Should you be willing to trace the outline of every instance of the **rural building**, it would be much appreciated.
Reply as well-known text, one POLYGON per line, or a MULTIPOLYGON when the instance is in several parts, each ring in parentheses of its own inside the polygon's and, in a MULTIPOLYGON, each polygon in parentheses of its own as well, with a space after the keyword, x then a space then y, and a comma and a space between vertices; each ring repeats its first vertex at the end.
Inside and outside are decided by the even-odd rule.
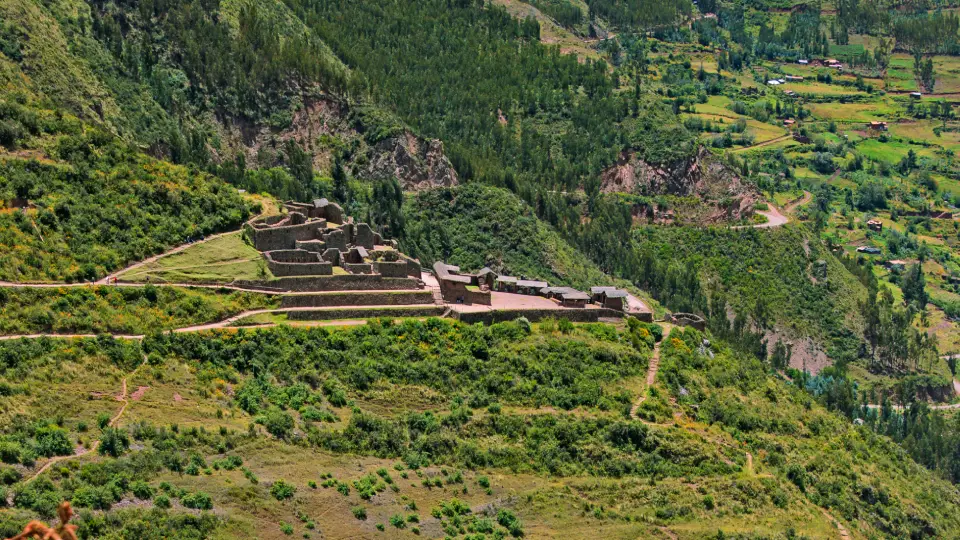
POLYGON ((881 249, 876 247, 868 246, 861 246, 856 249, 857 252, 867 254, 873 255, 877 255, 881 254, 881 249))
POLYGON ((781 84, 782 83, 778 80, 772 79, 767 81, 767 84, 772 86, 776 86, 781 84))
POLYGON ((871 121, 867 127, 871 130, 882 131, 886 131, 888 126, 887 122, 877 121, 871 121))
POLYGON ((798 64, 803 65, 809 65, 809 60, 805 59, 799 59, 798 62, 798 64))
POLYGON ((568 290, 560 294, 560 302, 564 307, 571 308, 585 308, 587 302, 591 297, 585 293, 575 290, 568 290))
POLYGON ((620 289, 613 287, 591 287, 592 302, 593 302, 603 307, 620 311, 627 311, 628 306, 627 301, 628 293, 620 289))
POLYGON ((788 96, 792 97, 796 95, 796 91, 795 93, 794 91, 789 89, 784 91, 784 94, 788 96))
POLYGON ((876 219, 872 219, 867 221, 867 229, 877 232, 882 232, 883 226, 882 221, 876 219))
POLYGON ((794 125, 796 123, 795 120, 791 119, 787 119, 783 121, 783 125, 786 127, 790 127, 794 125))
POLYGON ((511 276, 496 276, 494 289, 500 292, 517 293, 517 286, 518 278, 511 276))
POLYGON ((914 91, 916 92, 911 92, 910 95, 913 98, 918 99, 922 97, 922 93, 920 92, 918 92, 914 91))
POLYGON ((787 75, 785 78, 787 82, 801 82, 805 79, 804 78, 803 76, 797 76, 787 75))
POLYGON ((535 295, 539 295, 541 289, 548 287, 548 283, 544 281, 520 279, 516 284, 516 292, 520 294, 535 295))

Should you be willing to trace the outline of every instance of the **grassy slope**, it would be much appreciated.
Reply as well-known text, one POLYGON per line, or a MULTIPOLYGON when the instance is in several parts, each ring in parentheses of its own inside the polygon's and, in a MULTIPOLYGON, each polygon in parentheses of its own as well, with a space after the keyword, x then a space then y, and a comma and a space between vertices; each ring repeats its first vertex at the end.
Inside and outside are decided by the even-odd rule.
POLYGON ((240 231, 205 242, 191 246, 181 251, 123 273, 119 276, 120 280, 133 282, 204 283, 228 283, 238 279, 255 280, 264 278, 262 272, 269 272, 259 253, 254 248, 243 241, 240 231))
MULTIPOLYGON (((296 535, 414 537, 413 526, 425 537, 442 537, 451 517, 432 518, 432 509, 456 497, 478 514, 486 508, 508 509, 520 517, 526 537, 631 538, 675 535, 679 538, 700 538, 720 532, 768 537, 794 532, 813 538, 832 538, 837 534, 830 516, 839 520, 858 537, 907 535, 911 526, 928 527, 925 534, 948 538, 957 531, 958 491, 904 457, 892 444, 825 411, 803 392, 767 376, 759 363, 738 357, 715 341, 713 358, 690 351, 702 337, 690 331, 664 343, 657 392, 647 401, 659 401, 671 421, 660 426, 623 421, 620 412, 582 406, 569 413, 530 402, 505 399, 501 414, 475 409, 462 427, 449 419, 425 447, 441 456, 435 464, 411 471, 399 456, 321 449, 277 440, 260 430, 256 436, 244 435, 253 417, 239 409, 234 395, 250 374, 182 358, 168 358, 127 376, 128 388, 149 387, 141 398, 131 401, 120 424, 128 429, 145 420, 159 426, 177 423, 180 437, 166 442, 202 456, 208 465, 226 455, 238 455, 259 482, 253 483, 239 470, 211 469, 196 476, 162 472, 146 476, 155 490, 163 480, 188 491, 209 493, 222 522, 215 537, 283 538, 281 523, 291 524, 296 535), (385 468, 395 487, 363 500, 352 482, 385 468), (486 454, 504 460, 529 452, 531 459, 514 470, 494 465, 466 466, 462 460, 486 454), (653 469, 618 477, 595 465, 619 460, 640 459, 653 469), (281 478, 297 487, 292 499, 278 502, 270 494, 270 486, 281 478), (561 463, 572 457, 584 465, 548 473, 530 469, 552 460, 561 463), (525 437, 492 436, 493 422, 528 430, 525 437), (603 439, 584 440, 578 430, 597 422, 607 425, 603 439), (326 474, 350 487, 346 496, 331 487, 308 487, 308 482, 322 483, 326 474), (420 523, 407 523, 402 532, 389 524, 390 517, 417 515, 420 523), (365 520, 352 515, 357 506, 366 509, 365 520), (462 437, 471 439, 470 449, 456 442, 462 437), (232 441, 219 452, 217 441, 232 441), (447 453, 449 443, 462 451, 447 453)), ((136 361, 135 351, 107 353, 91 340, 67 348, 21 354, 19 369, 8 368, 0 379, 34 387, 29 395, 0 396, 0 408, 8 414, 12 407, 34 417, 64 415, 70 439, 89 442, 97 437, 96 427, 80 434, 78 422, 94 426, 97 413, 115 413, 119 405, 110 395, 119 391, 121 377, 136 361), (55 404, 42 397, 48 393, 61 396, 55 404), (91 392, 105 392, 105 398, 89 398, 91 392)), ((415 374, 383 370, 374 383, 362 390, 346 379, 347 396, 358 409, 384 421, 427 410, 446 417, 451 398, 472 386, 444 339, 460 345, 471 340, 461 329, 423 348, 429 352, 413 365, 422 370, 434 354, 459 375, 423 385, 403 381, 415 374)), ((525 350, 561 350, 578 342, 612 357, 624 354, 623 347, 593 336, 582 326, 568 336, 537 332, 510 344, 498 338, 492 354, 502 354, 533 377, 525 350)), ((56 486, 96 481, 99 476, 75 470, 83 462, 115 463, 109 458, 85 458, 50 471, 56 486)), ((333 422, 314 424, 323 432, 337 433, 350 426, 351 408, 333 406, 317 390, 318 406, 334 413, 333 422)), ((363 342, 377 339, 368 329, 337 331, 352 355, 367 347, 363 342)), ((3 532, 35 515, 27 510, 0 510, 3 532)), ((336 359, 313 346, 305 356, 331 368, 336 359)), ((629 386, 644 366, 631 367, 610 388, 629 386)), ((142 500, 126 510, 110 509, 109 515, 146 511, 152 503, 142 500)), ((154 445, 148 443, 125 459, 129 464, 150 454, 154 445)), ((287 351, 282 348, 268 355, 280 366, 287 351)), ((413 328, 399 339, 423 339, 413 328)), ((234 343, 258 341, 251 332, 234 343)), ((163 515, 179 515, 179 506, 163 515)), ((462 517, 465 529, 474 518, 462 517)), ((128 492, 121 500, 135 501, 128 492)))
POLYGON ((88 288, 0 289, 0 334, 7 335, 40 333, 121 334, 144 334, 217 321, 247 310, 279 306, 278 299, 267 295, 252 293, 166 287, 103 287, 88 288))
POLYGON ((774 229, 745 229, 737 230, 676 227, 667 228, 645 227, 635 230, 635 241, 640 249, 651 250, 657 257, 699 267, 706 283, 718 286, 727 293, 729 305, 738 313, 754 315, 758 300, 765 300, 774 322, 791 333, 812 337, 832 348, 835 353, 850 352, 857 347, 853 334, 859 335, 862 324, 856 305, 866 294, 861 284, 822 246, 800 227, 789 225, 774 229), (817 260, 826 261, 828 279, 816 281, 812 276, 812 267, 817 260))

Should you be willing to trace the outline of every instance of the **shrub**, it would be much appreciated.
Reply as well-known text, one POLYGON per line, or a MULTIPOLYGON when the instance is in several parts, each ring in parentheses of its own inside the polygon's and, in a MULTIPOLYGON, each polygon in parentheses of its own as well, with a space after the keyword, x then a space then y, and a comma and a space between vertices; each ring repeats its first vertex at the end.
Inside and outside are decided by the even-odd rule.
POLYGON ((166 509, 171 508, 171 503, 170 499, 167 495, 163 494, 158 494, 154 499, 154 505, 159 508, 166 509))
POLYGON ((390 521, 391 525, 398 529, 403 529, 407 526, 403 516, 399 514, 394 514, 396 515, 391 516, 390 521))
POLYGON ((352 508, 352 512, 355 518, 359 520, 366 520, 367 516, 366 509, 361 506, 356 506, 352 508))
POLYGON ((280 501, 291 498, 294 496, 296 489, 293 485, 288 483, 282 479, 280 479, 273 483, 270 490, 271 495, 277 500, 280 501))
POLYGON ((141 481, 137 481, 131 486, 131 490, 135 496, 139 499, 146 500, 150 500, 154 494, 154 490, 145 482, 141 481))
POLYGON ((293 526, 290 524, 285 522, 281 522, 280 527, 281 532, 286 535, 292 535, 294 532, 293 526))
POLYGON ((488 477, 484 476, 481 476, 477 478, 477 484, 484 488, 489 488, 490 486, 490 482, 488 477))
POLYGON ((209 510, 213 508, 212 500, 210 496, 203 492, 196 492, 194 493, 189 493, 181 498, 181 503, 187 508, 205 510, 209 510))
POLYGON ((122 429, 112 428, 104 428, 98 449, 98 452, 102 455, 109 455, 113 457, 118 457, 124 453, 129 449, 130 443, 129 438, 126 431, 122 429))

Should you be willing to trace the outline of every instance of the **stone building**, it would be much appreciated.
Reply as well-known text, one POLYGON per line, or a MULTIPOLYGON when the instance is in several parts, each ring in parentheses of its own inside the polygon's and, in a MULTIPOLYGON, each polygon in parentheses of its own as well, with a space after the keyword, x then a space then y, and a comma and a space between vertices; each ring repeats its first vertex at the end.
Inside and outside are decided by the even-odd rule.
POLYGON ((420 278, 421 270, 419 262, 397 251, 395 241, 387 242, 366 223, 354 223, 352 218, 345 218, 339 205, 319 198, 311 204, 292 202, 284 203, 287 214, 254 220, 244 226, 244 234, 262 255, 271 273, 277 278, 303 276, 366 275, 376 278, 420 278))

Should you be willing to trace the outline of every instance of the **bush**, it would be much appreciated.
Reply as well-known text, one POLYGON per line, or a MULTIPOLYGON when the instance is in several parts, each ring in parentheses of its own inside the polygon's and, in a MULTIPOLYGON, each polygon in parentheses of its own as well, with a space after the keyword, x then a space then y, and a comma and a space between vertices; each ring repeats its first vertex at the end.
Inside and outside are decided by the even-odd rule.
POLYGON ((131 490, 136 498, 144 500, 148 500, 152 499, 154 494, 154 490, 145 482, 141 481, 137 481, 131 486, 131 490))
POLYGON ((356 506, 352 508, 352 512, 355 518, 359 520, 366 520, 367 516, 366 509, 361 506, 356 506))
POLYGON ((294 420, 292 416, 286 412, 274 407, 264 416, 263 423, 268 432, 279 439, 286 439, 290 434, 294 426, 294 420))
POLYGON ((296 489, 293 485, 288 483, 282 479, 280 479, 273 483, 270 490, 271 495, 277 500, 280 501, 291 498, 294 496, 296 489))
POLYGON ((403 516, 399 514, 394 514, 396 515, 391 516, 390 521, 391 525, 398 529, 403 529, 407 526, 403 516))
POLYGON ((162 494, 158 494, 154 499, 154 505, 159 508, 163 509, 167 509, 171 507, 171 502, 169 496, 162 494))
POLYGON ((112 457, 118 457, 124 453, 129 449, 130 443, 129 438, 126 431, 122 429, 112 428, 105 428, 97 451, 102 455, 109 455, 112 457))
POLYGON ((285 522, 281 522, 280 527, 281 532, 286 535, 292 535, 294 532, 293 526, 290 524, 285 522))
POLYGON ((209 510, 213 508, 212 500, 210 496, 203 492, 196 492, 185 495, 181 499, 181 503, 187 508, 205 510, 209 510))

